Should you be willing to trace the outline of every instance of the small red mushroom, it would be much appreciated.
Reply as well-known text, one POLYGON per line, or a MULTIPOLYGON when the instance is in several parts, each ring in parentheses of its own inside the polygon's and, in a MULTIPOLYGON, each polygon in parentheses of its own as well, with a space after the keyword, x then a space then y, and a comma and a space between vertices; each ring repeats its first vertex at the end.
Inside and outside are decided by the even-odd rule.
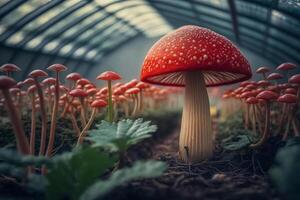
POLYGON ((250 147, 255 148, 259 147, 265 143, 268 139, 270 134, 270 109, 271 101, 275 100, 277 99, 279 95, 277 93, 267 90, 261 92, 255 97, 258 99, 263 99, 266 105, 265 114, 265 124, 264 131, 263 135, 260 140, 255 143, 250 145, 250 147))
POLYGON ((67 67, 63 66, 65 65, 58 64, 54 64, 46 68, 50 71, 51 71, 55 72, 56 76, 55 80, 55 95, 54 104, 51 117, 50 133, 49 138, 48 145, 46 153, 46 156, 49 157, 53 154, 52 153, 55 137, 55 132, 57 119, 57 115, 59 103, 59 98, 60 94, 59 93, 60 89, 60 85, 59 74, 60 73, 67 70, 67 67))
POLYGON ((184 161, 194 163, 205 159, 211 156, 213 151, 213 143, 209 101, 206 89, 206 86, 216 86, 240 82, 249 79, 252 75, 249 63, 236 46, 224 37, 208 29, 196 26, 188 25, 180 28, 166 35, 153 45, 145 57, 141 73, 141 81, 151 83, 169 86, 185 86, 185 95, 179 143, 179 150, 180 156, 184 161))
POLYGON ((263 76, 264 80, 266 80, 267 76, 266 75, 269 71, 270 73, 270 68, 266 67, 261 67, 257 69, 256 72, 256 73, 264 75, 263 76))
POLYGON ((256 135, 256 112, 255 105, 258 104, 258 99, 255 97, 250 97, 246 99, 246 103, 249 104, 253 105, 252 106, 253 113, 252 114, 253 117, 252 122, 252 129, 254 134, 256 135))
POLYGON ((109 122, 113 122, 114 115, 112 99, 112 87, 111 83, 112 81, 121 79, 121 76, 115 72, 111 71, 106 71, 97 76, 96 80, 103 80, 107 81, 108 87, 108 120, 109 122))
POLYGON ((293 63, 283 63, 277 67, 276 70, 283 71, 285 74, 288 79, 289 77, 289 71, 290 71, 296 68, 296 65, 293 63))
POLYGON ((29 154, 30 151, 28 141, 23 129, 22 124, 19 113, 18 112, 11 98, 10 94, 9 89, 15 86, 17 84, 16 83, 13 79, 8 77, 9 76, 0 76, 0 89, 5 100, 5 104, 7 108, 7 110, 14 132, 16 139, 18 151, 22 154, 29 154))
POLYGON ((103 100, 99 99, 100 100, 94 100, 91 105, 92 109, 93 108, 91 116, 83 130, 81 132, 78 139, 77 144, 77 145, 82 144, 83 140, 87 134, 87 131, 91 126, 95 118, 97 111, 98 110, 100 110, 100 108, 107 106, 107 102, 103 100))
POLYGON ((131 116, 136 116, 138 113, 138 96, 137 96, 140 91, 140 89, 135 87, 133 88, 129 88, 131 89, 126 90, 125 94, 128 94, 133 96, 134 106, 133 110, 131 114, 131 116))
POLYGON ((21 71, 21 69, 17 66, 13 64, 5 64, 0 67, 0 72, 4 72, 6 75, 10 77, 11 76, 13 72, 21 71))
POLYGON ((78 97, 80 101, 81 109, 81 119, 82 127, 85 127, 86 125, 86 121, 85 116, 86 116, 84 107, 85 101, 84 103, 84 98, 88 96, 87 92, 81 89, 74 89, 69 92, 70 97, 71 96, 74 97, 78 97))
POLYGON ((33 78, 36 86, 39 99, 40 103, 40 107, 42 122, 41 138, 40 145, 40 149, 39 154, 40 156, 44 155, 46 146, 46 140, 47 122, 47 116, 45 106, 45 104, 43 92, 41 86, 41 85, 38 80, 38 78, 43 77, 47 77, 48 75, 47 73, 42 70, 33 70, 29 75, 29 77, 33 78))

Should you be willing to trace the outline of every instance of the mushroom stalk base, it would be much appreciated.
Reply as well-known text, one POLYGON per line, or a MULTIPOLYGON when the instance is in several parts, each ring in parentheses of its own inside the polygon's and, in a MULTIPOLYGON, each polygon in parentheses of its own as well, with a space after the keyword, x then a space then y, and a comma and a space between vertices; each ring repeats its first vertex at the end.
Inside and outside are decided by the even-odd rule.
POLYGON ((192 72, 187 72, 185 75, 185 84, 186 82, 184 104, 182 116, 181 128, 179 142, 179 155, 185 162, 190 163, 194 163, 205 160, 211 156, 213 148, 212 129, 209 101, 203 75, 200 71, 196 71, 192 72))

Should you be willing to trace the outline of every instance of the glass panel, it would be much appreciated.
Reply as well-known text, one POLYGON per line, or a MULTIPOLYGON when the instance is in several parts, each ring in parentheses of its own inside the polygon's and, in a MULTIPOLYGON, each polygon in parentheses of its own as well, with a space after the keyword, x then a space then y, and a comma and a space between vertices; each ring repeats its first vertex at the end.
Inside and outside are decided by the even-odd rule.
POLYGON ((186 1, 182 0, 171 0, 173 1, 167 0, 160 0, 160 2, 166 2, 164 3, 169 4, 177 6, 181 8, 190 9, 192 8, 190 3, 186 1))
POLYGON ((238 18, 238 22, 240 25, 244 25, 248 27, 255 28, 253 29, 258 29, 259 31, 264 32, 266 31, 266 27, 265 24, 260 23, 249 18, 244 17, 240 16, 238 18))
POLYGON ((40 36, 38 37, 37 37, 32 40, 26 44, 26 48, 30 48, 30 49, 34 48, 40 44, 43 40, 44 38, 40 36))
POLYGON ((191 17, 195 17, 194 12, 190 10, 186 10, 175 7, 173 7, 169 5, 155 3, 155 4, 157 8, 157 9, 162 10, 168 12, 168 11, 179 14, 185 15, 191 17))
POLYGON ((71 51, 74 46, 73 44, 69 44, 60 49, 59 53, 62 55, 66 55, 67 54, 71 51))
POLYGON ((277 47, 280 51, 281 49, 280 53, 284 53, 289 56, 292 57, 297 58, 299 54, 292 48, 290 46, 280 42, 271 38, 270 37, 267 41, 269 45, 277 47))
POLYGON ((201 17, 201 14, 205 14, 218 17, 226 20, 231 21, 231 17, 229 13, 221 11, 216 9, 210 8, 206 6, 198 5, 194 6, 199 13, 201 17))
POLYGON ((49 52, 53 50, 60 44, 60 40, 56 39, 57 40, 52 40, 54 41, 50 42, 46 45, 45 46, 43 50, 47 52, 49 52))
POLYGON ((195 0, 196 2, 203 3, 216 7, 217 7, 225 9, 229 9, 228 4, 226 0, 195 0))
POLYGON ((264 35, 259 32, 256 31, 252 29, 249 29, 245 27, 239 27, 239 31, 241 34, 242 36, 242 34, 249 35, 262 41, 264 40, 264 35))
POLYGON ((23 32, 17 32, 17 33, 13 35, 13 36, 9 38, 5 41, 7 43, 5 44, 11 45, 15 45, 17 44, 24 39, 25 36, 23 32))
POLYGON ((1 0, 0 3, 0 7, 7 3, 8 2, 10 1, 8 0, 1 0))
POLYGON ((235 1, 236 5, 237 11, 239 14, 246 14, 244 15, 249 16, 255 18, 260 19, 265 21, 267 18, 268 9, 264 7, 258 5, 254 3, 251 3, 245 2, 241 0, 237 0, 235 1))
POLYGON ((278 11, 274 10, 272 12, 271 23, 281 28, 295 32, 298 34, 300 34, 300 21, 288 16, 278 11))
POLYGON ((270 28, 270 37, 278 38, 279 39, 283 41, 285 41, 290 44, 288 45, 294 46, 294 48, 298 48, 299 50, 300 46, 300 40, 297 38, 291 36, 287 34, 285 34, 285 33, 273 28, 270 28))
POLYGON ((96 56, 97 52, 97 50, 95 49, 91 50, 86 54, 86 59, 89 59, 87 60, 91 59, 96 56))
POLYGON ((300 1, 298 0, 279 0, 278 4, 278 8, 282 9, 283 11, 293 13, 300 15, 299 11, 300 7, 300 1))
POLYGON ((244 35, 240 35, 240 41, 242 42, 244 41, 255 44, 256 45, 252 47, 256 48, 259 47, 259 48, 263 48, 262 47, 264 43, 254 38, 249 37, 244 35))
POLYGON ((232 29, 232 24, 227 22, 227 21, 220 20, 216 18, 208 17, 210 16, 201 15, 199 18, 205 22, 213 24, 218 26, 225 27, 229 29, 232 29))
POLYGON ((19 6, 17 9, 3 17, 3 19, 1 19, 1 24, 6 27, 8 27, 14 24, 20 20, 28 14, 35 10, 41 6, 49 2, 51 0, 29 0, 29 1, 19 6))
POLYGON ((75 56, 73 57, 79 57, 83 55, 88 49, 86 47, 83 47, 79 48, 75 51, 73 55, 75 56))

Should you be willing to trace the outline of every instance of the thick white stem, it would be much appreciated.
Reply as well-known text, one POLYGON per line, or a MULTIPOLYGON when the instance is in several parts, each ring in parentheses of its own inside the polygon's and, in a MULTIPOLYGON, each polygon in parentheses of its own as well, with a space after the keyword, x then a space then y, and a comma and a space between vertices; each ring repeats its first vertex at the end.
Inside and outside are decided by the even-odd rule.
POLYGON ((193 72, 187 72, 185 75, 185 95, 181 127, 179 142, 179 149, 180 157, 186 162, 191 163, 195 163, 204 160, 208 158, 212 155, 213 150, 212 127, 211 121, 209 101, 204 80, 203 74, 199 71, 195 71, 193 72))

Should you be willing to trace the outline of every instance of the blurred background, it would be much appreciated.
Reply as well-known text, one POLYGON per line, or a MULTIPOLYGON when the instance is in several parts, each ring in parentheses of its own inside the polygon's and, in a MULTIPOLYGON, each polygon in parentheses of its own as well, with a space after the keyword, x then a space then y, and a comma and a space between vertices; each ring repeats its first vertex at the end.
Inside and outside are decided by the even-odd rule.
POLYGON ((140 70, 144 57, 151 45, 163 35, 183 25, 191 24, 209 28, 228 38, 237 45, 250 61, 253 70, 262 65, 274 68, 282 62, 289 62, 300 63, 300 0, 0 0, 0 65, 7 63, 14 63, 21 68, 22 72, 15 75, 16 80, 24 79, 31 70, 39 68, 44 69, 51 64, 62 63, 69 68, 68 73, 75 71, 92 80, 101 72, 108 70, 113 70, 119 72, 125 81, 135 78, 139 78, 140 70))

